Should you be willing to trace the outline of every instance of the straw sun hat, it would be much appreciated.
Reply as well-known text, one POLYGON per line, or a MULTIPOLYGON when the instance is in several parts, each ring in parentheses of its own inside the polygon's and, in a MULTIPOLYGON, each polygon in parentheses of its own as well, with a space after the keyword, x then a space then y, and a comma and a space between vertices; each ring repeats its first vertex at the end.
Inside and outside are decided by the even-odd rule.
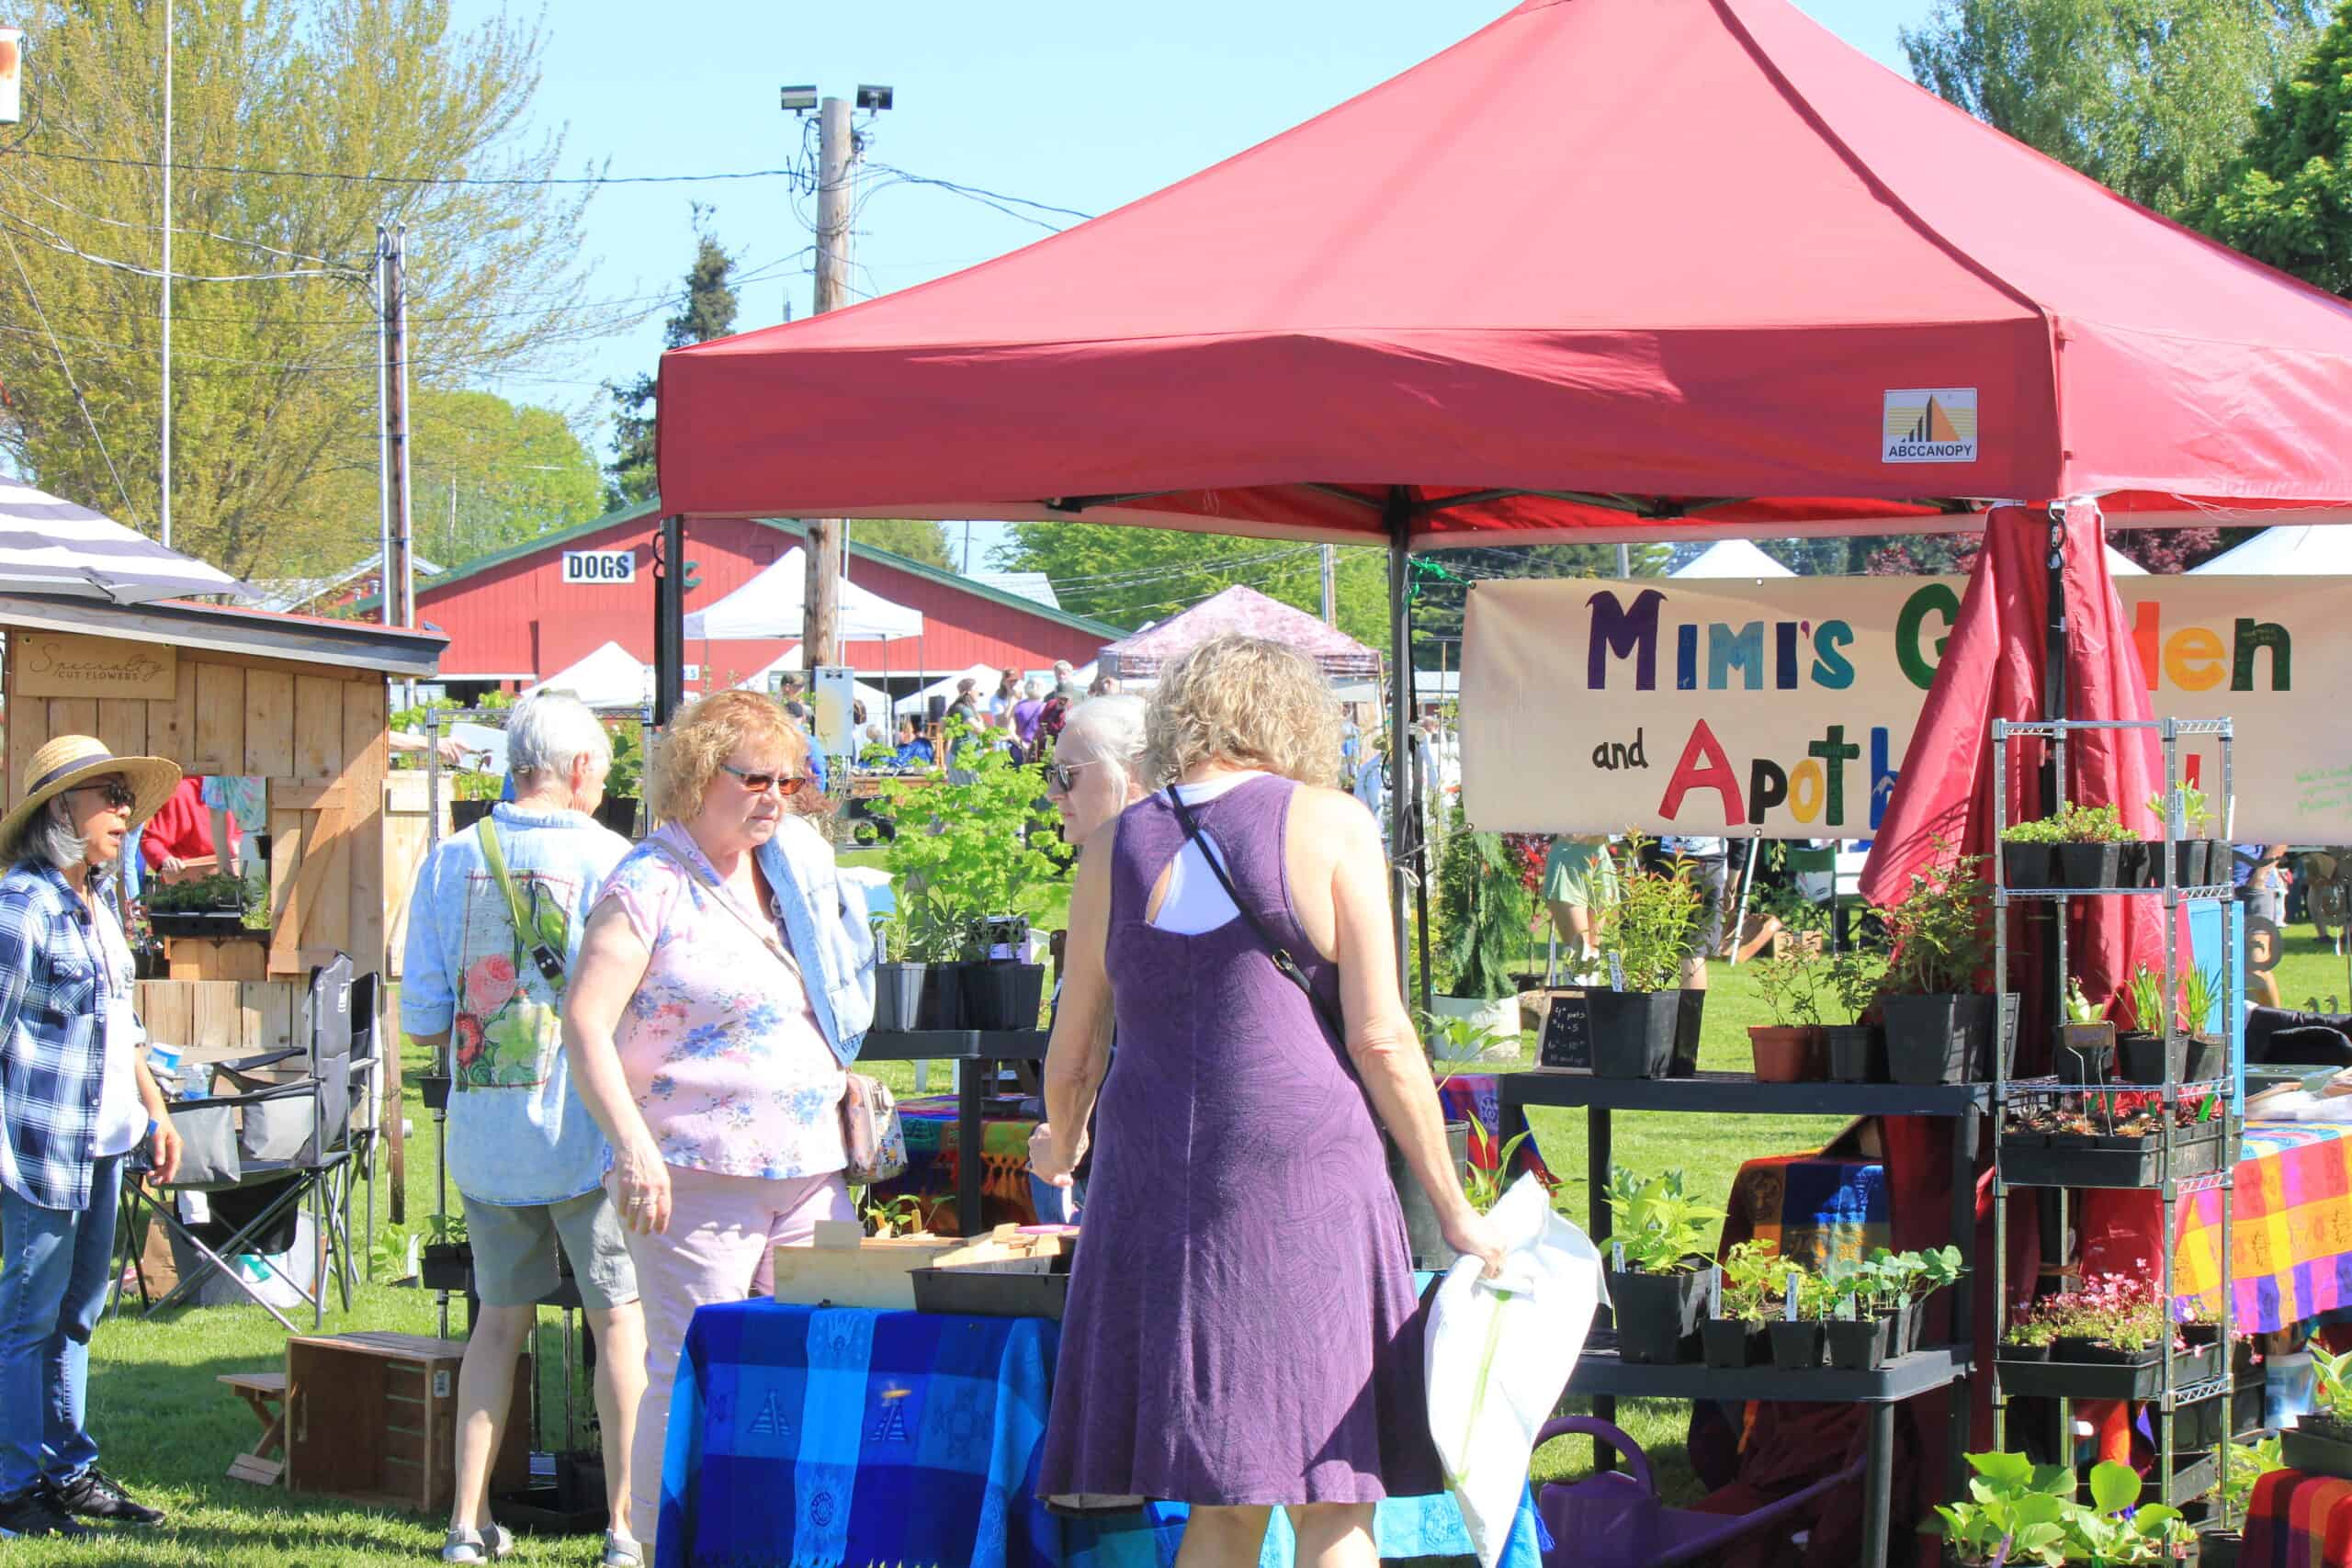
POLYGON ((88 736, 69 735, 52 739, 33 753, 19 782, 19 800, 0 820, 0 847, 11 843, 35 811, 49 800, 69 789, 109 774, 121 774, 135 794, 130 826, 136 827, 152 818, 169 799, 183 776, 178 764, 153 756, 115 757, 102 741, 88 736))

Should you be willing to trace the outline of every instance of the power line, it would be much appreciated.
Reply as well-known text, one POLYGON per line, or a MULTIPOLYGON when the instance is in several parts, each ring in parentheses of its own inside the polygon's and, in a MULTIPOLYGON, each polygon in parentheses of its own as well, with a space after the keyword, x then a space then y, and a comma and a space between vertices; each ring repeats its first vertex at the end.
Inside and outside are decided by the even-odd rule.
POLYGON ((1050 213, 1080 221, 1090 220, 1093 214, 941 178, 920 175, 888 164, 874 163, 870 166, 893 177, 875 188, 876 192, 896 182, 940 188, 989 207, 1005 215, 1057 233, 1066 227, 1033 215, 1036 212, 1050 213), (1031 212, 1019 211, 1016 208, 1031 209, 1031 212))
MULTIPOLYGON (((74 376, 65 351, 51 330, 51 344, 59 359, 63 375, 124 503, 125 521, 135 526, 135 508, 89 408, 74 376)), ((13 236, 4 228, 0 228, 0 242, 5 240, 28 297, 45 330, 50 330, 47 315, 38 298, 13 236)))
MULTIPOLYGON (((778 178, 808 181, 814 177, 805 168, 792 167, 676 175, 567 176, 480 176, 383 175, 344 171, 175 162, 167 165, 175 172, 217 174, 244 176, 296 178, 401 186, 588 186, 705 183, 778 178)), ((21 147, 15 150, 30 156, 86 164, 157 170, 166 167, 162 162, 21 147)))
MULTIPOLYGON (((0 212, 0 227, 11 228, 32 242, 96 265, 142 276, 160 279, 167 276, 162 270, 90 253, 74 245, 43 225, 17 214, 0 212)), ((291 280, 311 277, 328 277, 352 281, 361 280, 365 276, 355 269, 328 268, 290 269, 274 272, 229 275, 198 275, 175 272, 169 275, 174 280, 187 282, 226 283, 291 280)))

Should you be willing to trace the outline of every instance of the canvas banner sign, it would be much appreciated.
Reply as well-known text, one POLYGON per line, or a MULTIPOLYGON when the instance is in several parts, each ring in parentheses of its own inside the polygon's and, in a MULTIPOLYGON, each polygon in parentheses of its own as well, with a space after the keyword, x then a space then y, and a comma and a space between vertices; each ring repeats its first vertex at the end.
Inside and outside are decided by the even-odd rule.
MULTIPOLYGON (((1461 706, 1464 805, 1476 828, 1508 831, 1677 833, 1849 840, 1871 837, 1884 812, 1966 583, 1962 578, 1799 578, 1766 581, 1486 581, 1472 592, 1464 638, 1461 706)), ((2352 665, 2352 579, 2197 576, 2124 579, 2117 586, 2159 716, 2233 720, 2236 818, 2227 830, 2239 840, 2352 844, 2352 728, 2340 709, 2352 665)), ((2217 796, 2222 774, 2216 741, 2181 739, 2183 767, 2217 796)))

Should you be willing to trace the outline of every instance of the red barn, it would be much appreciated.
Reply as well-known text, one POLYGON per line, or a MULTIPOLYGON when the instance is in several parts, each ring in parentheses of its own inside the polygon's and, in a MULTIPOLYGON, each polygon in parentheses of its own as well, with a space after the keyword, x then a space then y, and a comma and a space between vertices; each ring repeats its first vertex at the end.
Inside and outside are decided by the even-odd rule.
MULTIPOLYGON (((444 682, 523 684, 553 674, 611 640, 649 664, 653 657, 653 548, 662 514, 656 501, 556 532, 447 570, 416 588, 418 619, 449 638, 440 667, 444 682)), ((849 573, 859 586, 923 615, 922 638, 844 644, 844 660, 864 675, 944 674, 978 663, 1039 671, 1062 660, 1083 665, 1124 630, 859 543, 853 523, 849 573)), ((800 524, 779 520, 697 519, 688 524, 685 552, 697 583, 685 596, 688 613, 714 604, 806 538, 800 524)), ((776 660, 792 641, 687 641, 685 658, 702 670, 689 689, 729 685, 776 660)))

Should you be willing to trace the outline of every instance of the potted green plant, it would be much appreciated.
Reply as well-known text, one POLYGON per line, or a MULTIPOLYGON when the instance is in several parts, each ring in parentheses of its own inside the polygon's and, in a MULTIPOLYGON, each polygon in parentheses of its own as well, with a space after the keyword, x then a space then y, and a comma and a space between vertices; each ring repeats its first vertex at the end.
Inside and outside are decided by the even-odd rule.
POLYGON ((1826 968, 1815 955, 1799 951, 1781 958, 1763 960, 1755 965, 1757 989, 1774 1017, 1771 1025, 1748 1025, 1756 1081, 1788 1084, 1819 1078, 1824 1069, 1824 1043, 1818 993, 1827 978, 1826 968))
POLYGON ((2181 1511, 2165 1504, 2143 1502, 2143 1483, 2138 1472, 2127 1464, 2105 1460, 2090 1469, 2087 1503, 2075 1500, 2076 1477, 2071 1465, 2036 1466, 2023 1454, 1998 1452, 1964 1455, 1974 1472, 1966 1500, 1937 1506, 1945 1541, 1944 1562, 1954 1568, 2000 1564, 2098 1564, 2105 1568, 2184 1560, 2197 1540, 2181 1511))
POLYGON ((1043 996, 1044 965, 1023 962, 1020 956, 1026 945, 1027 923, 1024 917, 999 912, 980 917, 971 927, 965 944, 967 963, 962 975, 966 1028, 988 1031, 1035 1031, 1039 1027, 1043 996))
POLYGON ((2123 1080, 2137 1083, 2158 1083, 2165 1080, 2165 1042, 2171 1024, 2162 976, 2144 964, 2137 965, 2124 990, 2123 1000, 2132 1016, 2132 1028, 2120 1032, 2116 1040, 2117 1073, 2123 1080))
POLYGON ((1703 1358, 1707 1366, 1726 1371, 1762 1365, 1770 1359, 1768 1328, 1772 1301, 1783 1272, 1775 1242, 1753 1239, 1736 1244, 1726 1252, 1721 1264, 1718 1309, 1700 1325, 1703 1358))
POLYGON ((1895 1082, 1916 1084, 1962 1083, 1990 1077, 1995 998, 1970 990, 1988 954, 1986 886, 1974 874, 1982 857, 1944 856, 1947 846, 1938 841, 1939 858, 1911 874, 1909 888, 1900 901, 1882 912, 1893 948, 1883 1006, 1887 1033, 1890 1073, 1895 1082))
POLYGON ((1904 1354, 1917 1350, 1928 1304, 1938 1292, 1956 1284, 1964 1271, 1963 1258, 1956 1245, 1892 1255, 1883 1248, 1873 1251, 1871 1260, 1877 1268, 1885 1310, 1894 1320, 1893 1354, 1904 1354))
POLYGON ((2054 816, 2008 825, 2002 829, 2000 850, 2004 885, 2010 889, 2044 889, 2056 886, 2054 849, 2060 838, 2061 818, 2054 816))
POLYGON ((1769 1325, 1773 1367, 1782 1371, 1807 1371, 1826 1364, 1827 1318, 1835 1300, 1829 1281, 1819 1274, 1791 1269, 1786 1273, 1782 1304, 1784 1315, 1769 1325))
POLYGON ((257 868, 251 874, 220 873, 175 883, 150 882, 143 898, 148 929, 154 936, 208 940, 266 939, 268 933, 269 913, 266 874, 257 868))
POLYGON ((2053 850, 2054 887, 2086 890, 2119 886, 2120 845, 2132 840, 2132 833, 2121 823, 2120 811, 2113 804, 2090 807, 2069 803, 2058 816, 2059 839, 2053 850))
POLYGON ((1678 862, 1660 871, 1641 866, 1642 840, 1634 837, 1611 897, 1599 913, 1600 944, 1611 976, 1612 989, 1589 989, 1585 997, 1595 1074, 1625 1079, 1667 1077, 1672 1066, 1684 1002, 1680 976, 1701 923, 1702 897, 1686 866, 1678 862))
POLYGON ((2195 786, 2184 783, 2174 791, 2152 793, 2145 803, 2165 838, 2145 843, 2146 886, 2165 885, 2165 847, 2169 841, 2173 857, 2173 886, 2185 887, 2208 886, 2213 872, 2210 842, 2202 837, 2211 814, 2204 793, 2195 786), (2178 805, 2177 818, 2168 807, 2178 805))
POLYGON ((2057 1025, 2052 1061, 2060 1081, 2085 1084, 2104 1083, 2109 1075, 2116 1046, 2116 1031, 2104 1005, 2092 1002, 2082 990, 2079 977, 2069 977, 2064 1020, 2057 1025))
MULTIPOLYGON (((2244 1522, 2256 1484, 2264 1475, 2284 1467, 2281 1436, 2275 1434, 2250 1441, 2231 1441, 2222 1446, 2222 1465, 2211 1496, 2226 1517, 2244 1522)), ((2243 1531, 2208 1529, 2199 1533, 2199 1568, 2235 1568, 2243 1543, 2243 1531)))
POLYGON ((2213 1078, 2221 1069, 2224 1043, 2222 1037, 2211 1032, 2210 1024, 2219 1014, 2225 996, 2221 970, 2192 967, 2182 977, 2182 1051, 2178 1067, 2179 1082, 2206 1082, 2213 1078))
POLYGON ((1887 961, 1885 953, 1857 945, 1841 950, 1828 961, 1825 984, 1849 1021, 1825 1027, 1827 1076, 1833 1082, 1886 1082, 1889 1076, 1885 1034, 1883 1025, 1871 1021, 1869 1014, 1877 1010, 1886 974, 1887 961))
POLYGON ((463 1292, 469 1288, 471 1258, 469 1240, 463 1213, 430 1215, 431 1240, 422 1247, 418 1276, 421 1288, 436 1291, 463 1292))
POLYGON ((2027 1304, 2015 1314, 2004 1333, 1996 1351, 1996 1359, 2005 1365, 2015 1362, 2048 1362, 2058 1331, 2058 1325, 2055 1319, 2040 1310, 2041 1303, 2027 1304))
POLYGON ((1627 1362, 1673 1364, 1690 1360, 1698 1351, 1698 1324, 1704 1301, 1709 1260, 1703 1250, 1723 1213, 1687 1195, 1680 1170, 1668 1171, 1645 1180, 1623 1167, 1613 1168, 1604 1195, 1612 1218, 1607 1280, 1621 1356, 1627 1362))
POLYGON ((876 921, 875 933, 877 957, 873 1029, 879 1033, 915 1030, 919 1023, 928 965, 910 957, 910 936, 905 914, 900 910, 876 921))
POLYGON ((599 824, 625 837, 635 838, 641 798, 643 757, 639 720, 608 721, 605 726, 611 739, 612 760, 603 798, 594 815, 599 824))
POLYGON ((2311 1473, 2352 1479, 2352 1351, 2331 1355, 2313 1345, 2311 1351, 2316 1381, 2317 1405, 2281 1434, 2281 1459, 2287 1467, 2311 1473))
POLYGON ((1513 956, 1524 950, 1534 907, 1502 836, 1473 830, 1461 807, 1453 807, 1438 861, 1436 927, 1443 935, 1436 956, 1438 973, 1446 978, 1431 998, 1431 1010, 1441 1018, 1467 1020, 1475 1029, 1517 1035, 1519 988, 1510 968, 1513 956))

